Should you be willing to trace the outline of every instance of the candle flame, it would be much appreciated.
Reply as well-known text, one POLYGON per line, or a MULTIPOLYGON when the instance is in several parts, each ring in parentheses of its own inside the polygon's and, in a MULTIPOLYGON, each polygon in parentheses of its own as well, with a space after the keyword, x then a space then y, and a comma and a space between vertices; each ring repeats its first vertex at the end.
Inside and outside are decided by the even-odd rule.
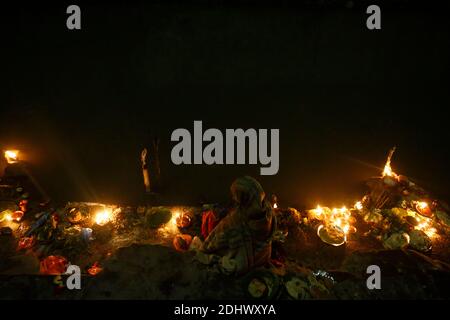
POLYGON ((177 224, 177 219, 181 217, 183 214, 182 210, 178 209, 174 209, 171 211, 172 215, 170 221, 168 222, 163 226, 158 229, 159 233, 164 237, 170 237, 179 232, 177 224))
POLYGON ((340 208, 335 208, 331 209, 327 207, 321 207, 319 204, 316 208, 311 210, 311 211, 316 219, 323 221, 326 226, 331 226, 340 230, 346 235, 352 230, 357 230, 353 227, 351 227, 350 220, 351 214, 349 210, 344 206, 340 208))
POLYGON ((430 223, 429 219, 421 218, 416 218, 419 223, 418 224, 415 228, 417 230, 423 231, 428 237, 433 238, 435 235, 437 231, 437 230, 430 225, 430 223))
POLYGON ((319 205, 317 205, 316 209, 310 210, 317 216, 315 217, 320 217, 324 212, 323 208, 319 205))
POLYGON ((171 221, 170 219, 170 224, 173 226, 177 226, 177 219, 182 216, 182 214, 180 210, 175 210, 172 214, 171 221))
POLYGON ((8 164, 12 164, 17 162, 18 161, 18 157, 19 151, 17 150, 6 150, 4 153, 5 158, 8 164))
POLYGON ((418 208, 419 208, 423 210, 425 210, 428 206, 428 204, 426 202, 422 201, 418 201, 417 204, 418 208))
POLYGON ((108 208, 104 208, 104 209, 96 213, 95 218, 95 223, 99 225, 104 225, 112 220, 112 210, 108 208))
POLYGON ((390 150, 385 166, 384 167, 384 168, 382 176, 384 177, 386 176, 396 178, 398 178, 398 175, 392 170, 391 163, 391 159, 396 149, 396 147, 395 147, 390 150))

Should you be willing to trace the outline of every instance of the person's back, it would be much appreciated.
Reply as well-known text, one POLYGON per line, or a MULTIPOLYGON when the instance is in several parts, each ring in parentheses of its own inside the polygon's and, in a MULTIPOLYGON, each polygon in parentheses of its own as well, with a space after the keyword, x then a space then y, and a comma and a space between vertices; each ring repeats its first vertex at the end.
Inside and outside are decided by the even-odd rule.
POLYGON ((231 189, 232 196, 236 206, 216 227, 204 242, 202 249, 203 252, 219 256, 219 263, 223 271, 230 273, 242 274, 255 267, 263 265, 270 261, 271 251, 271 239, 276 226, 275 219, 270 204, 266 201, 264 192, 260 184, 254 179, 250 177, 244 177, 238 179, 232 184, 231 189))

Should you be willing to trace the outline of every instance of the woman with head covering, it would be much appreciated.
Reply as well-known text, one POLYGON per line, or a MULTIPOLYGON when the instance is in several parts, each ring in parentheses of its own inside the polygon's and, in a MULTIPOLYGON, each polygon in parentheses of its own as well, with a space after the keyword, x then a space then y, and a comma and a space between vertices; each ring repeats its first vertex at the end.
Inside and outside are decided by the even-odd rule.
POLYGON ((228 273, 242 274, 252 268, 266 264, 269 260, 271 256, 271 249, 272 237, 276 228, 276 221, 270 203, 266 200, 264 190, 257 180, 251 177, 245 176, 234 181, 231 187, 231 193, 235 206, 230 212, 213 230, 205 240, 200 251, 206 255, 203 260, 207 263, 218 263, 223 272, 228 273))

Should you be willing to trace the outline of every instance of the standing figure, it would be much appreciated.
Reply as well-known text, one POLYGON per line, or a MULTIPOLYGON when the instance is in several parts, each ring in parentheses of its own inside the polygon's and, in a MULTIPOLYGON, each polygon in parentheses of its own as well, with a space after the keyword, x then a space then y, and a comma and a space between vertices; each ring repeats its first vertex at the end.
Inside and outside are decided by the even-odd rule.
POLYGON ((141 161, 143 176, 146 193, 150 193, 151 191, 150 177, 148 169, 147 152, 148 154, 147 148, 144 148, 141 153, 141 161))

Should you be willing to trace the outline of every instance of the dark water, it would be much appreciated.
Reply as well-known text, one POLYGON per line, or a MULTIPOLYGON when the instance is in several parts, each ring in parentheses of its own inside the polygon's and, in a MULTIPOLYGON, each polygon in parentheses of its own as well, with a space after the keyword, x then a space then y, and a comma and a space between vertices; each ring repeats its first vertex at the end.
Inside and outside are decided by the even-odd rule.
POLYGON ((254 9, 248 7, 117 4, 82 6, 82 30, 75 32, 65 29, 65 6, 13 7, 2 14, 2 63, 0 94, 0 147, 16 146, 24 151, 24 156, 33 165, 36 176, 53 198, 118 202, 142 201, 143 190, 139 154, 156 133, 161 139, 161 164, 164 193, 167 199, 179 203, 195 202, 201 198, 213 201, 227 199, 229 185, 235 177, 245 174, 259 176, 259 166, 173 166, 170 161, 170 135, 174 129, 182 127, 192 130, 194 120, 202 120, 205 128, 280 128, 280 170, 278 175, 259 177, 267 192, 278 194, 280 201, 288 205, 342 204, 359 198, 363 179, 379 174, 389 149, 396 144, 397 150, 392 163, 395 171, 409 176, 445 199, 450 199, 448 137, 449 21, 437 11, 389 10, 383 13, 382 31, 372 32, 366 30, 364 8, 342 9, 327 8, 323 10, 264 6, 254 9))

